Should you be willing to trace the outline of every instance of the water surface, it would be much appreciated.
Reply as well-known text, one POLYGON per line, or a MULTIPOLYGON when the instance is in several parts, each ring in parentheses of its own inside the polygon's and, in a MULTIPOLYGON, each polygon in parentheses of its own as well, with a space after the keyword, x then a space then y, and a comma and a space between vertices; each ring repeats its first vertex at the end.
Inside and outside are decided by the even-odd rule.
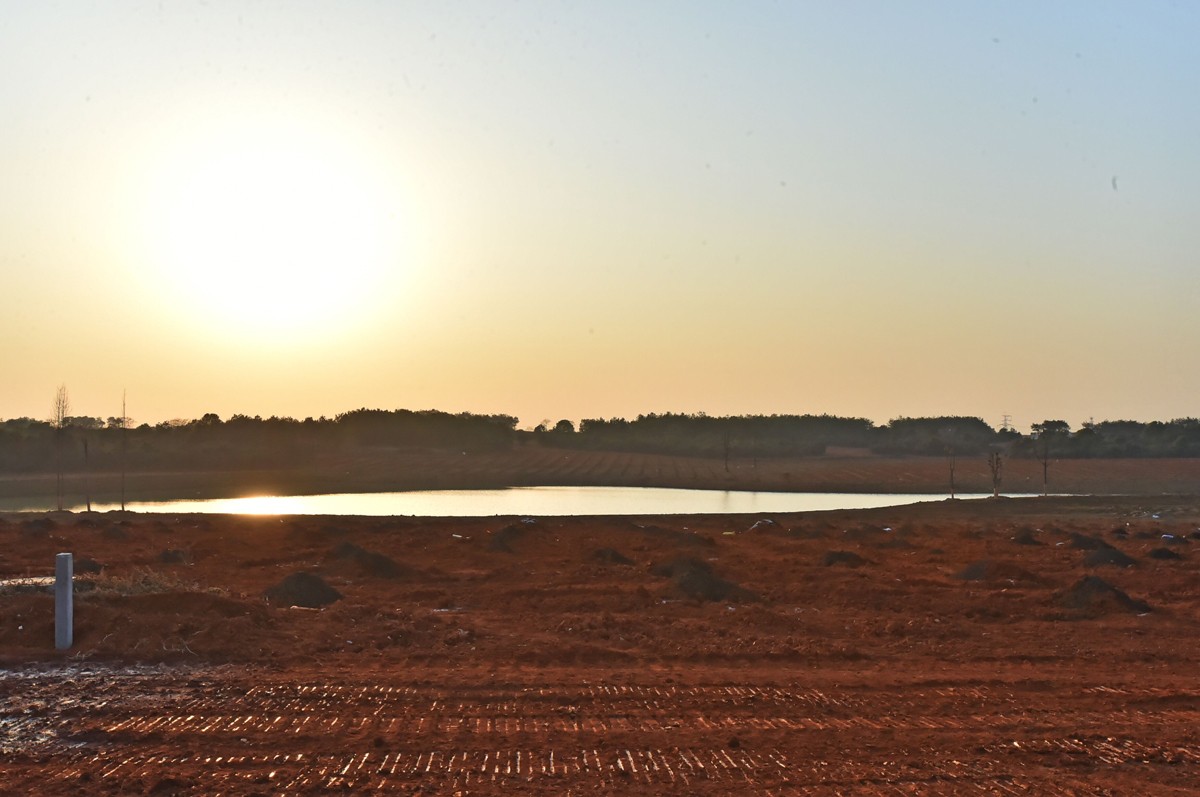
MULTIPOLYGON (((465 517, 504 515, 563 516, 574 515, 746 514, 873 508, 942 500, 944 495, 836 493, 790 493, 623 487, 540 487, 475 490, 455 490, 254 497, 126 503, 129 510, 141 512, 294 515, 331 515, 465 517)), ((93 504, 93 509, 104 512, 119 509, 119 504, 93 504)), ((960 498, 984 498, 982 494, 959 494, 960 498)))

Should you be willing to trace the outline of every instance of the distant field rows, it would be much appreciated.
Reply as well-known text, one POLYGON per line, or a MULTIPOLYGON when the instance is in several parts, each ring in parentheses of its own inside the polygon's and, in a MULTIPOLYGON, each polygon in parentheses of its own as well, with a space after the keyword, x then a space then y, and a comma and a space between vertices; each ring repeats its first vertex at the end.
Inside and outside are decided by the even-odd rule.
MULTIPOLYGON (((864 492, 948 494, 950 490, 950 460, 943 457, 886 457, 855 454, 781 459, 718 459, 621 452, 589 451, 527 446, 505 451, 482 453, 402 451, 382 448, 337 455, 290 470, 210 471, 129 474, 126 493, 131 500, 237 495, 248 492, 303 493, 472 488, 538 485, 598 485, 822 492, 864 492)), ((1200 490, 1200 459, 1064 459, 1049 462, 1049 492, 1121 494, 1194 493, 1200 490)), ((1033 460, 1009 459, 1004 462, 1000 491, 1008 493, 1042 493, 1042 464, 1033 460)), ((955 462, 955 487, 958 492, 991 493, 992 484, 985 458, 960 456, 955 462)), ((56 478, 51 474, 0 476, 0 497, 54 495, 56 478)), ((92 475, 91 488, 94 498, 112 499, 120 489, 116 474, 92 475)), ((68 474, 65 491, 80 497, 86 488, 83 474, 68 474)))

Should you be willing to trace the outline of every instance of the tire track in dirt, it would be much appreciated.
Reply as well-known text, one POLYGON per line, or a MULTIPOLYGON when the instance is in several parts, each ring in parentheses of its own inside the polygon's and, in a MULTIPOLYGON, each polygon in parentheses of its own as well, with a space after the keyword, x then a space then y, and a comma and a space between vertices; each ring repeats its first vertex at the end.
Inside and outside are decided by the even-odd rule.
POLYGON ((242 794, 264 788, 283 794, 335 788, 388 794, 423 786, 441 793, 490 794, 516 789, 528 793, 640 789, 685 793, 818 794, 850 789, 861 794, 923 793, 1046 794, 1092 793, 1107 773, 1138 776, 1147 787, 1185 783, 1200 772, 1200 742, 1192 731, 1200 722, 1200 692, 1125 686, 1044 691, 974 685, 857 690, 747 685, 580 685, 431 687, 370 681, 347 684, 313 673, 263 674, 260 684, 232 672, 92 668, 36 671, 5 677, 1 717, 7 756, 0 770, 11 784, 35 784, 49 777, 66 793, 82 783, 137 790, 165 783, 213 794, 242 794), (1158 711, 1142 707, 1166 697, 1173 707, 1158 711), (906 741, 901 755, 892 743, 898 733, 906 741), (39 765, 52 752, 53 768, 39 765))

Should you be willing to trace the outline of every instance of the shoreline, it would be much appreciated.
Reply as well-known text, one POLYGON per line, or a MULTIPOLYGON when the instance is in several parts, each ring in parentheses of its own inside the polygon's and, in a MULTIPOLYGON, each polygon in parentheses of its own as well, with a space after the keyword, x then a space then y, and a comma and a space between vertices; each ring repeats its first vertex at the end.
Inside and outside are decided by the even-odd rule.
MULTIPOLYGON (((950 494, 948 461, 941 457, 826 456, 774 460, 732 461, 727 471, 722 460, 625 453, 530 448, 488 453, 375 451, 350 458, 288 469, 146 472, 125 475, 127 501, 228 498, 250 495, 307 495, 548 486, 598 486, 811 493, 862 493, 935 496, 950 494)), ((1187 494, 1200 492, 1200 459, 1110 459, 1102 460, 1061 460, 1050 463, 1048 489, 1056 494, 1187 494)), ((83 504, 89 486, 94 503, 118 503, 122 478, 116 473, 64 474, 64 496, 69 504, 83 504)), ((0 499, 55 500, 57 476, 50 474, 0 474, 0 499)), ((1041 494, 1043 485, 1041 463, 1031 460, 1005 460, 1000 493, 1041 494)), ((956 461, 955 493, 992 494, 992 483, 985 459, 956 461)))

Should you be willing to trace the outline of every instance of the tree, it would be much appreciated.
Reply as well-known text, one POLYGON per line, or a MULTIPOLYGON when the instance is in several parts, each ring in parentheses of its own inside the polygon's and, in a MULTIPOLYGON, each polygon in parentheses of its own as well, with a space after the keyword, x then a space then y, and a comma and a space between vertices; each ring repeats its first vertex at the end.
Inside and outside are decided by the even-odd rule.
POLYGON ((950 496, 951 500, 956 497, 955 471, 956 467, 956 454, 953 447, 947 447, 947 453, 949 468, 950 496))
POLYGON ((90 469, 89 444, 86 435, 82 441, 84 464, 85 493, 86 511, 90 513, 92 510, 92 506, 90 488, 90 469))
POLYGON ((1064 439, 1070 434, 1070 427, 1067 422, 1060 420, 1046 420, 1040 423, 1032 424, 1031 429, 1037 438, 1036 457, 1042 463, 1043 475, 1043 496, 1048 495, 1048 468, 1053 440, 1064 439))
POLYGON ((63 468, 62 457, 63 439, 70 415, 70 404, 66 384, 59 386, 57 390, 50 422, 55 431, 56 467, 56 484, 57 506, 58 511, 63 511, 63 468))
POLYGON ((553 431, 559 434, 573 434, 575 431, 575 427, 572 421, 565 419, 561 419, 555 425, 553 431))
POLYGON ((1043 435, 1038 438, 1037 458, 1041 462, 1043 471, 1043 496, 1048 496, 1048 466, 1050 459, 1050 449, 1051 435, 1043 435))
MULTIPOLYGON (((127 431, 130 425, 130 420, 127 415, 126 400, 126 391, 123 390, 122 399, 122 415, 119 420, 121 447, 120 468, 121 466, 120 491, 121 512, 125 512, 126 507, 127 431)), ((110 425, 112 420, 110 417, 110 425)))
POLYGON ((991 475, 993 490, 993 498, 998 497, 999 486, 1001 482, 1002 460, 1002 455, 997 451, 989 452, 988 459, 988 465, 991 475))
POLYGON ((70 403, 67 389, 65 385, 60 385, 57 390, 54 403, 53 413, 50 422, 54 429, 61 429, 65 428, 70 417, 70 403))
POLYGON ((1060 420, 1044 420, 1043 422, 1032 424, 1031 428, 1033 433, 1039 438, 1045 435, 1068 435, 1070 432, 1070 425, 1066 421, 1060 420))
POLYGON ((953 500, 956 496, 956 485, 955 478, 958 436, 956 428, 948 427, 941 430, 938 435, 943 444, 949 467, 949 475, 950 497, 953 500))

